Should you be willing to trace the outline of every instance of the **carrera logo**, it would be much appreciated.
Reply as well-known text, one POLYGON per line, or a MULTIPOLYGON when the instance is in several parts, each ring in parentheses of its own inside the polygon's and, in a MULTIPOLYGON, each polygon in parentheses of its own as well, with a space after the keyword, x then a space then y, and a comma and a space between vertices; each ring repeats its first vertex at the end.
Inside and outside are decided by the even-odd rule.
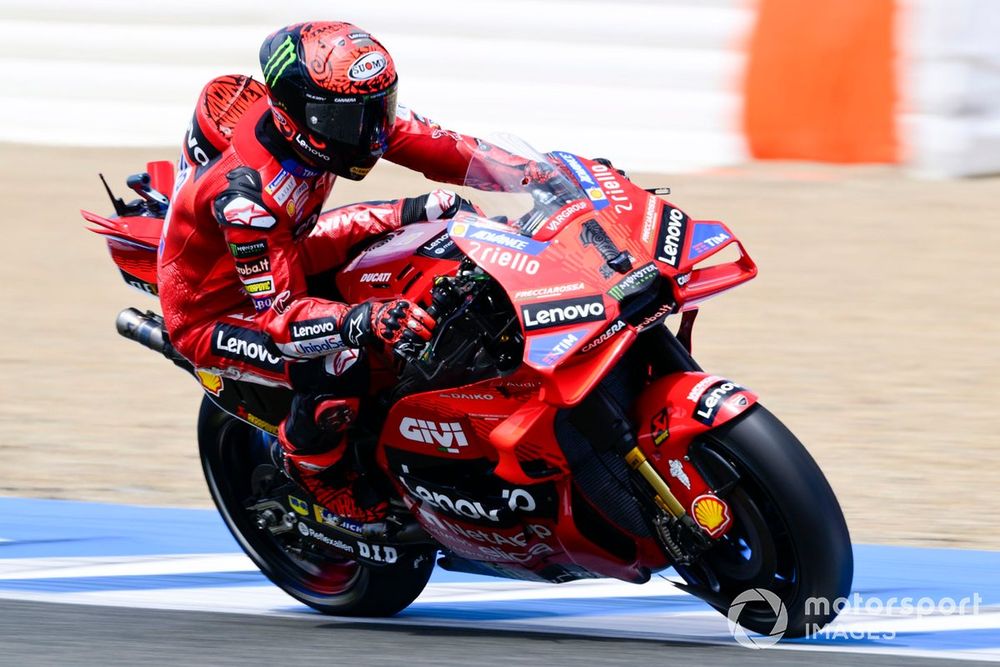
POLYGON ((328 336, 337 333, 337 324, 335 318, 320 318, 318 319, 306 320, 294 323, 290 325, 289 330, 290 337, 292 341, 300 341, 320 337, 328 336))
POLYGON ((380 273, 364 273, 359 281, 362 283, 388 283, 391 278, 391 272, 382 272, 380 273))
POLYGON ((219 356, 244 362, 256 367, 268 370, 281 372, 284 368, 284 360, 280 355, 272 353, 270 346, 270 339, 261 332, 234 326, 229 324, 222 323, 217 325, 213 331, 211 351, 219 356))
POLYGON ((349 69, 349 78, 354 81, 363 81, 371 79, 379 75, 386 69, 387 61, 383 54, 376 52, 372 52, 362 56, 353 63, 349 69))
POLYGON ((600 296, 581 297, 521 306, 522 317, 524 321, 525 329, 529 331, 583 322, 599 321, 604 319, 605 311, 603 300, 600 296))
POLYGON ((581 353, 586 353, 591 351, 602 345, 612 338, 624 328, 626 324, 623 320, 618 319, 606 330, 597 338, 581 348, 581 353))
POLYGON ((468 447, 468 442, 460 423, 456 422, 446 423, 441 423, 406 417, 401 420, 399 430, 401 435, 408 440, 429 444, 435 444, 443 451, 451 453, 460 453, 458 447, 468 447))
POLYGON ((659 261, 665 262, 674 268, 678 268, 681 245, 685 237, 688 220, 688 216, 678 209, 665 204, 661 218, 660 228, 657 240, 656 257, 659 261))
POLYGON ((254 262, 236 262, 236 268, 237 272, 240 276, 247 277, 270 272, 270 263, 268 258, 264 257, 254 262))

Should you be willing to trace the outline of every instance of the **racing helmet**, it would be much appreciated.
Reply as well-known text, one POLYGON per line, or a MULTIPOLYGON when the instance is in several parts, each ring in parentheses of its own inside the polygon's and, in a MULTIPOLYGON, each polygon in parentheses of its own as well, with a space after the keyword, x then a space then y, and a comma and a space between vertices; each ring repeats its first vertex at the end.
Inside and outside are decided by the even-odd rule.
POLYGON ((388 138, 395 120, 397 83, 398 79, 393 61, 386 49, 367 32, 352 24, 340 22, 309 22, 289 26, 278 30, 265 39, 260 50, 260 62, 276 126, 283 137, 288 140, 297 156, 308 165, 353 180, 361 180, 388 148, 388 138))

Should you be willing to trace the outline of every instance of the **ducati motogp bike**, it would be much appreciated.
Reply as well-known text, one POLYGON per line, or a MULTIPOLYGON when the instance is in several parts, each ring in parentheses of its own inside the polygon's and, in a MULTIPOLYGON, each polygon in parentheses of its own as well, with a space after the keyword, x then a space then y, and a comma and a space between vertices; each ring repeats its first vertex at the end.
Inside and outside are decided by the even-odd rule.
MULTIPOLYGON (((426 308, 438 321, 431 340, 406 364, 381 349, 367 351, 371 387, 349 436, 352 454, 381 476, 392 503, 386 520, 362 525, 331 514, 286 476, 270 457, 278 424, 288 413, 291 390, 223 377, 195 368, 172 349, 161 316, 129 307, 117 319, 119 333, 163 354, 198 379, 205 393, 198 421, 200 457, 211 494, 234 538, 263 573, 289 594, 323 613, 354 616, 395 614, 419 596, 434 568, 554 584, 589 578, 612 578, 639 584, 672 567, 674 583, 725 614, 735 598, 748 589, 768 589, 782 602, 780 611, 764 600, 745 604, 738 621, 750 630, 769 633, 779 613, 787 614, 787 636, 800 636, 831 621, 836 611, 807 604, 808 599, 846 597, 854 575, 852 549, 842 510, 823 473, 800 442, 743 383, 703 371, 691 354, 694 320, 703 301, 752 279, 758 270, 737 236, 723 222, 694 219, 655 190, 642 190, 609 163, 565 152, 537 153, 520 143, 519 151, 545 168, 546 179, 529 185, 490 163, 491 144, 483 142, 470 164, 467 185, 494 190, 483 198, 499 203, 494 215, 461 213, 453 220, 412 224, 372 239, 329 279, 310 285, 311 293, 347 303, 402 297, 426 308)), ((127 183, 139 196, 129 204, 113 197, 115 215, 83 214, 106 239, 126 283, 156 296, 156 251, 175 173, 169 163, 153 162, 127 183)), ((342 347, 336 334, 317 331, 315 344, 342 347)), ((330 355, 333 364, 350 362, 343 349, 330 355)))

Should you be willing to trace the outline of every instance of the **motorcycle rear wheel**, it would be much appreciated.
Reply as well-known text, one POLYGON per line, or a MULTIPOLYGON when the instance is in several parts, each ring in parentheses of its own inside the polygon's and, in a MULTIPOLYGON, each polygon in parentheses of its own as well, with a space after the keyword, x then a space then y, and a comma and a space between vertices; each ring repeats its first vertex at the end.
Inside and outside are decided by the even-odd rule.
MULTIPOLYGON (((694 565, 675 567, 688 584, 705 593, 702 598, 725 615, 734 599, 749 589, 765 589, 779 598, 787 615, 786 637, 798 637, 814 632, 834 619, 838 609, 834 601, 849 596, 853 575, 853 553, 846 521, 834 493, 821 470, 798 439, 769 411, 759 403, 737 418, 710 432, 692 450, 692 458, 711 470, 714 457, 720 457, 740 475, 739 483, 725 495, 733 516, 733 526, 694 565), (826 602, 808 603, 811 598, 826 602)), ((737 619, 743 627, 762 634, 775 634, 778 615, 772 605, 765 601, 748 602, 737 619)))
POLYGON ((206 396, 203 400, 199 416, 198 429, 200 455, 205 476, 211 495, 222 518, 239 545, 267 578, 291 596, 324 614, 350 616, 390 616, 407 607, 423 590, 434 567, 433 554, 425 554, 390 565, 372 566, 345 559, 297 555, 265 528, 258 527, 255 514, 246 508, 252 503, 251 475, 258 466, 270 464, 270 437, 220 409, 206 396))

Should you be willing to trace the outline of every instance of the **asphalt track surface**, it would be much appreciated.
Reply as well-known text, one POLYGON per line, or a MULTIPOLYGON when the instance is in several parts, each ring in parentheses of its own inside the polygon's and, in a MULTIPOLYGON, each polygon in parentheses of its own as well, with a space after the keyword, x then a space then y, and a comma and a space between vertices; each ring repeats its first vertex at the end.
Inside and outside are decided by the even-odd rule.
MULTIPOLYGON (((310 621, 205 612, 144 610, 13 601, 4 603, 0 633, 0 665, 168 665, 349 664, 390 666, 431 664, 445 666, 481 665, 657 665, 662 667, 701 665, 817 665, 833 667, 857 665, 918 667, 947 664, 945 660, 822 652, 789 652, 654 641, 583 638, 556 634, 496 632, 442 627, 388 626, 368 623, 336 621, 320 617, 310 621)), ((961 661, 963 665, 987 665, 996 663, 961 661)))
POLYGON ((916 665, 1000 661, 1000 582, 994 581, 1000 556, 995 552, 856 545, 855 592, 866 597, 980 595, 982 607, 970 616, 885 616, 860 610, 843 614, 831 628, 867 630, 867 637, 834 637, 782 642, 773 649, 754 651, 736 645, 722 616, 658 578, 642 586, 602 580, 543 586, 437 570, 423 595, 399 616, 389 619, 350 619, 320 616, 272 586, 239 551, 214 512, 0 497, 0 665, 273 664, 458 664, 719 664, 916 665))

